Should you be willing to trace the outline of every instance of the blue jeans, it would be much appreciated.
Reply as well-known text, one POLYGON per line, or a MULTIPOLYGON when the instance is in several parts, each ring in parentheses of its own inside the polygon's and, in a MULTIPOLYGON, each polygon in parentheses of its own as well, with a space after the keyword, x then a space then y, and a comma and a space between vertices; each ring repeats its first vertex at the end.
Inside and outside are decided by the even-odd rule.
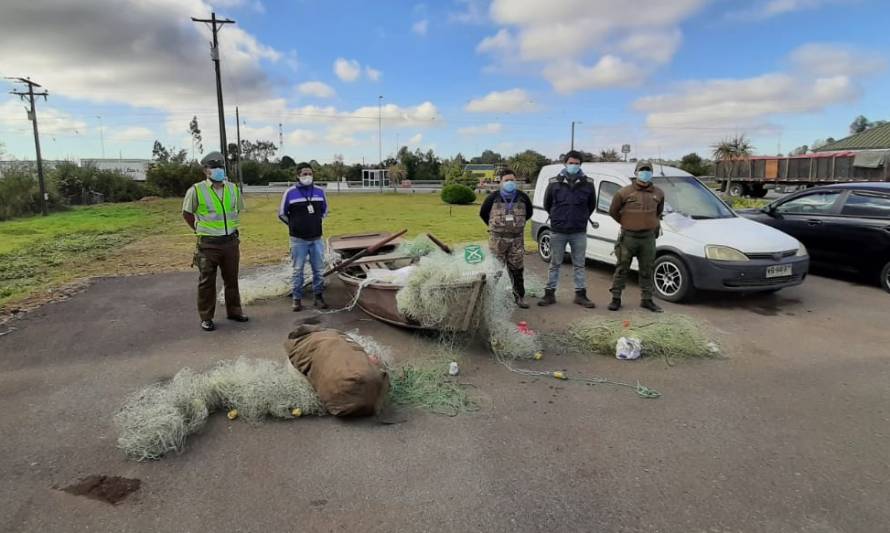
POLYGON ((546 288, 554 290, 558 287, 559 271, 564 261, 565 250, 567 243, 571 248, 571 256, 573 267, 575 290, 586 289, 586 254, 587 238, 585 232, 567 233, 552 232, 550 237, 551 249, 551 255, 548 280, 546 288))
POLYGON ((291 256, 293 263, 293 286, 292 295, 294 300, 300 300, 303 296, 304 273, 307 256, 311 264, 314 294, 318 295, 322 294, 324 287, 323 277, 324 261, 324 239, 306 240, 290 236, 291 256))

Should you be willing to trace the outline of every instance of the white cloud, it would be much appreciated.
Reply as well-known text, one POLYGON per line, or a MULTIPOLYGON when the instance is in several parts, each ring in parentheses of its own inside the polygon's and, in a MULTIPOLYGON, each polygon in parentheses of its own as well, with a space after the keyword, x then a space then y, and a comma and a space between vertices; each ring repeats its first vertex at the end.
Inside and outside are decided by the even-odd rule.
POLYGON ((482 0, 457 0, 457 3, 465 5, 463 11, 449 13, 449 21, 464 24, 483 24, 488 21, 484 1, 482 0))
POLYGON ((318 81, 308 81, 298 85, 297 89, 301 94, 318 98, 331 98, 335 96, 335 90, 325 83, 318 81))
POLYGON ((765 0, 749 8, 735 11, 731 11, 727 14, 727 18, 734 19, 738 19, 761 20, 794 12, 804 10, 816 9, 831 4, 837 4, 850 3, 852 0, 765 0))
POLYGON ((127 142, 150 141, 154 140, 156 137, 153 131, 144 127, 128 127, 120 129, 112 129, 106 133, 106 134, 110 140, 123 143, 127 142))
POLYGON ((466 136, 470 136, 492 134, 499 134, 502 130, 502 123, 488 123, 483 125, 477 126, 464 127, 457 130, 460 135, 466 136))
POLYGON ((409 146, 415 146, 420 145, 421 141, 422 143, 423 136, 421 133, 417 133, 411 137, 407 142, 408 147, 409 146))
POLYGON ((361 68, 359 63, 355 60, 348 60, 344 58, 339 58, 335 60, 333 67, 334 72, 340 80, 347 82, 353 82, 357 80, 361 74, 361 68))
POLYGON ((488 94, 483 97, 471 100, 465 107, 465 111, 472 112, 499 113, 510 113, 535 111, 537 108, 536 104, 532 101, 530 95, 523 89, 518 88, 505 91, 495 91, 488 94))
POLYGON ((790 54, 790 61, 803 72, 819 76, 829 76, 844 75, 848 76, 863 75, 879 72, 885 69, 886 63, 882 58, 868 51, 857 50, 849 46, 826 43, 811 43, 800 46, 790 54))
POLYGON ((217 9, 224 9, 249 8, 258 13, 264 14, 266 11, 264 4, 259 0, 210 0, 210 4, 217 9))
MULTIPOLYGON (((82 135, 87 133, 87 123, 63 111, 51 106, 41 105, 37 109, 40 133, 50 135, 82 135)), ((0 105, 0 125, 7 129, 21 133, 25 135, 30 135, 32 131, 32 126, 22 102, 18 98, 10 99, 0 105)))
POLYGON ((640 84, 645 77, 645 72, 635 64, 627 62, 615 56, 605 54, 594 66, 586 66, 576 62, 558 62, 547 67, 544 71, 544 75, 551 83, 556 91, 563 94, 568 94, 583 90, 622 87, 632 87, 640 84))
POLYGON ((368 79, 375 82, 379 80, 382 76, 382 72, 369 66, 365 66, 365 73, 368 79))
POLYGON ((682 33, 678 28, 668 30, 654 31, 644 30, 630 35, 618 43, 618 49, 623 52, 642 60, 648 59, 657 64, 663 64, 669 62, 676 52, 682 41, 682 33))
POLYGON ((296 129, 289 132, 285 138, 288 147, 317 143, 319 138, 316 132, 304 129, 296 129))
POLYGON ((639 82, 643 73, 672 59, 682 40, 679 24, 702 8, 709 0, 633 0, 556 0, 545 2, 534 0, 493 0, 490 9, 491 19, 502 27, 496 34, 485 38, 477 46, 477 52, 491 55, 504 66, 520 62, 540 65, 540 72, 561 92, 633 85, 639 82), (553 73, 568 65, 575 72, 584 77, 584 81, 574 82, 555 77, 553 73), (591 68, 582 65, 594 54, 601 56, 591 68))
POLYGON ((429 25, 429 21, 427 19, 423 19, 416 22, 412 25, 412 30, 415 34, 423 36, 427 35, 429 25))

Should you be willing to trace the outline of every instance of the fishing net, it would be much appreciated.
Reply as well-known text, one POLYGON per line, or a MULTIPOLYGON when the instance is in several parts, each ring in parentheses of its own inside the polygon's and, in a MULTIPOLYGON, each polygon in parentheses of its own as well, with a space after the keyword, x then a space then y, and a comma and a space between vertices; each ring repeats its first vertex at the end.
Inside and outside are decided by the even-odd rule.
POLYGON ((211 413, 221 409, 237 409, 240 416, 250 421, 261 421, 266 415, 281 418, 293 418, 293 408, 299 408, 302 414, 325 414, 312 387, 304 376, 287 362, 240 358, 234 361, 222 361, 207 372, 197 373, 187 368, 181 370, 170 380, 152 385, 128 397, 123 407, 115 416, 114 422, 119 431, 118 446, 130 457, 139 461, 159 458, 170 452, 179 452, 183 449, 187 436, 200 430, 211 413))
POLYGON ((640 316, 634 316, 626 320, 617 320, 592 317, 576 321, 570 325, 568 341, 582 351, 614 356, 618 339, 623 337, 640 339, 642 346, 641 354, 645 357, 663 358, 670 365, 674 359, 705 358, 718 356, 720 352, 717 343, 711 339, 707 326, 685 315, 669 314, 656 318, 640 316))
POLYGON ((346 332, 346 336, 356 342, 369 356, 372 361, 376 358, 387 371, 393 368, 394 358, 390 348, 381 344, 371 337, 359 334, 357 329, 346 332))
MULTIPOLYGON (((261 300, 291 295, 292 291, 292 281, 294 269, 292 259, 288 257, 276 265, 265 266, 254 269, 247 275, 239 276, 239 290, 242 304, 248 305, 261 300)), ((323 270, 327 270, 340 259, 340 255, 326 245, 325 249, 323 270)), ((304 281, 312 281, 311 265, 307 259, 304 269, 304 281)), ((224 303, 224 288, 218 292, 218 303, 224 303)))
POLYGON ((405 240, 396 250, 397 255, 406 255, 415 258, 425 257, 438 248, 426 235, 419 235, 411 240, 405 240))

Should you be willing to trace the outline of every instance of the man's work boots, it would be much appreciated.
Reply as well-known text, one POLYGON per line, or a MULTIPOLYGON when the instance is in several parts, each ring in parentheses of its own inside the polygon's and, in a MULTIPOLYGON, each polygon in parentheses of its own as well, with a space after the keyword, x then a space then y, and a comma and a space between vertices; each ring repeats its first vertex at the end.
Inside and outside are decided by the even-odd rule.
POLYGON ((647 299, 641 301, 640 307, 656 313, 660 313, 664 310, 659 306, 651 299, 647 299))
POLYGON ((555 289, 545 289, 545 293, 543 298, 538 301, 538 306, 547 306, 552 305, 556 303, 555 294, 555 289))
POLYGON ((210 332, 215 330, 216 328, 214 323, 213 320, 205 320, 201 322, 201 328, 205 331, 210 332))
POLYGON ((295 299, 294 301, 293 299, 292 311, 295 312, 299 312, 303 310, 302 301, 299 299, 295 299))
POLYGON ((525 302, 524 298, 525 297, 516 295, 515 297, 515 301, 518 307, 522 309, 527 309, 529 308, 529 304, 525 302))
POLYGON ((586 294, 586 289, 577 289, 575 293, 574 303, 581 306, 586 308, 591 309, 596 307, 595 303, 589 300, 586 294))
POLYGON ((611 301, 608 306, 608 310, 613 311, 617 311, 621 308, 622 302, 621 304, 621 299, 622 298, 613 296, 611 301))
POLYGON ((314 304, 315 308, 320 309, 327 309, 330 307, 329 306, 325 301, 322 295, 320 294, 316 294, 314 300, 314 304))

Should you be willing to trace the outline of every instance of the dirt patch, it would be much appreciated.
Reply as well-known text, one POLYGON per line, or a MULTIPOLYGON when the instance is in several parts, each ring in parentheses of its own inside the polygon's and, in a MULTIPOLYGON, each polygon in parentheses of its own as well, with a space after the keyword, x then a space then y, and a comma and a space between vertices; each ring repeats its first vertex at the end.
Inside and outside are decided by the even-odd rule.
POLYGON ((128 495, 138 490, 141 485, 141 480, 125 478, 116 476, 92 475, 81 480, 77 483, 61 489, 65 492, 78 496, 82 496, 114 505, 125 499, 128 495))

